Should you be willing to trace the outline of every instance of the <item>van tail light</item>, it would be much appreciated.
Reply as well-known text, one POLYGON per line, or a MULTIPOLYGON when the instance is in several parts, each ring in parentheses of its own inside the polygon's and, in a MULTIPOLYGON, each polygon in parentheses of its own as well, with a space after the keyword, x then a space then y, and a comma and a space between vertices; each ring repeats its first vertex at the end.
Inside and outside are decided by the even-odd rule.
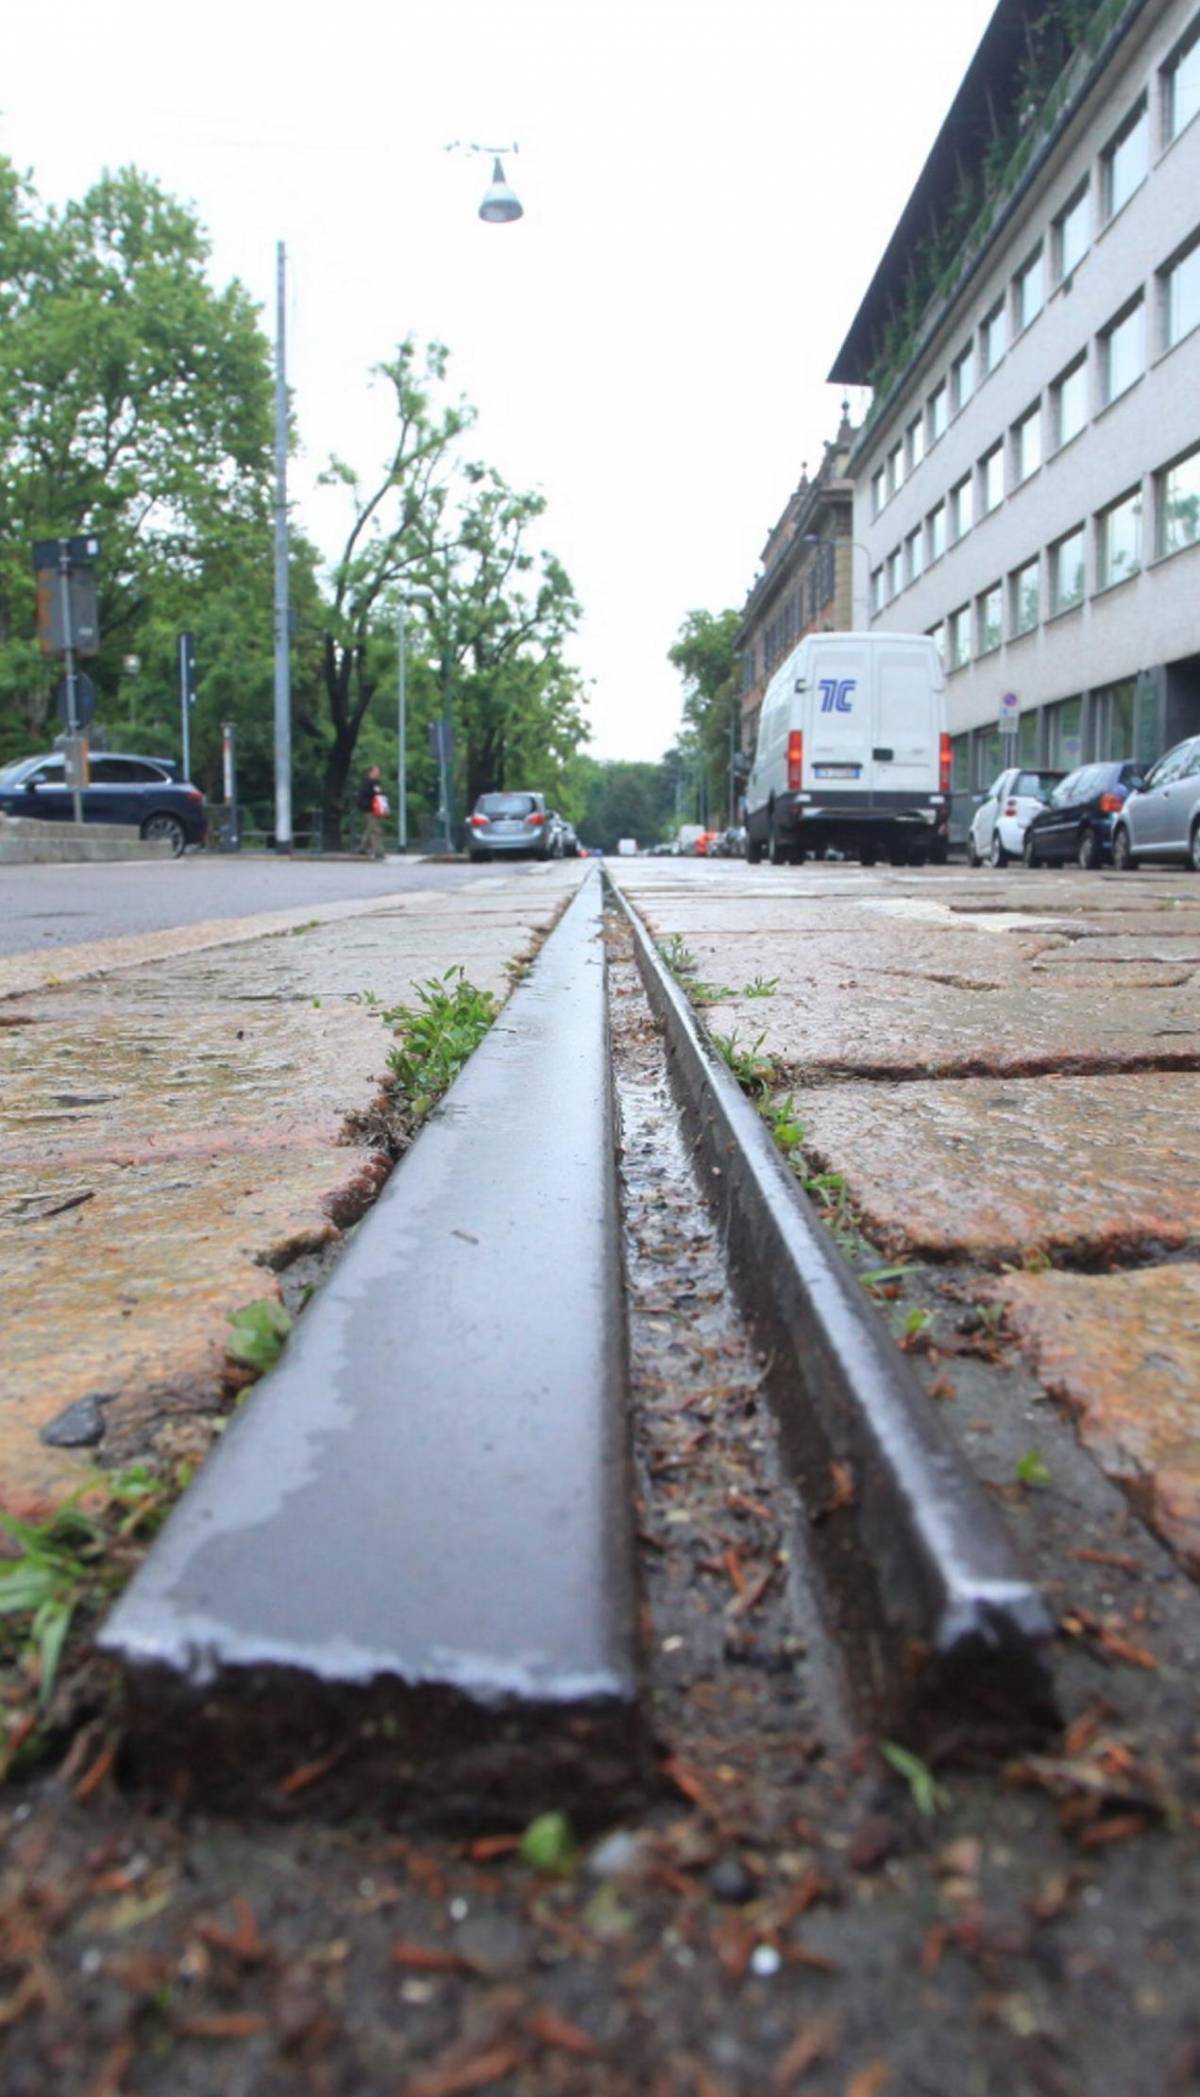
POLYGON ((949 733, 941 733, 940 740, 939 788, 943 794, 949 794, 951 786, 952 766, 951 739, 949 733))
POLYGON ((533 811, 526 818, 527 824, 532 827, 541 827, 545 821, 545 817, 543 813, 539 811, 533 811))
POLYGON ((787 750, 787 787, 790 792, 800 791, 802 784, 803 754, 803 732, 798 730, 789 732, 787 750))
POLYGON ((1101 796, 1099 802, 1099 809, 1102 814, 1114 814, 1120 811, 1123 805, 1125 796, 1119 793, 1108 792, 1101 796))

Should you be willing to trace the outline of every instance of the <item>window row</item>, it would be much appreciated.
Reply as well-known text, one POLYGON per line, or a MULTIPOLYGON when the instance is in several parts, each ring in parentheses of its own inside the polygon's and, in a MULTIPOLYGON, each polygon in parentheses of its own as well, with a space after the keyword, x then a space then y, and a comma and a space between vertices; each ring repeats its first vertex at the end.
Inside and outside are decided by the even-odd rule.
MULTIPOLYGON (((959 413, 1004 355, 1008 342, 1024 332, 1043 308, 1049 290, 1069 280, 1096 235, 1120 211, 1150 171, 1151 91, 1147 86, 1141 93, 1100 155, 1097 169, 1078 184, 1014 273, 1008 288, 987 310, 907 428, 871 476, 871 515, 877 516, 947 428, 951 415, 959 413)), ((1164 151, 1200 108, 1200 19, 1198 15, 1156 75, 1160 146, 1164 151)))
MULTIPOLYGON (((1089 527, 1082 522, 1041 553, 976 595, 973 603, 962 604, 930 630, 947 669, 952 670, 1034 630, 1044 618, 1052 618, 1081 604, 1087 592, 1089 527)), ((1097 594, 1138 573, 1143 563, 1143 498, 1141 487, 1131 490, 1091 519, 1092 593, 1097 594)), ((1155 552, 1159 559, 1200 542, 1200 447, 1154 476, 1155 552)))
MULTIPOLYGON (((998 507, 1006 491, 1015 493, 1041 465, 1080 433, 1092 413, 1099 413, 1126 392, 1145 368, 1145 298, 1141 291, 1097 337, 1092 359, 1086 347, 1052 383, 1044 399, 1041 395, 977 463, 871 575, 871 611, 878 611, 964 535, 975 521, 998 507)), ((1171 347, 1200 322, 1200 234, 1196 234, 1189 248, 1156 274, 1164 347, 1171 347)))

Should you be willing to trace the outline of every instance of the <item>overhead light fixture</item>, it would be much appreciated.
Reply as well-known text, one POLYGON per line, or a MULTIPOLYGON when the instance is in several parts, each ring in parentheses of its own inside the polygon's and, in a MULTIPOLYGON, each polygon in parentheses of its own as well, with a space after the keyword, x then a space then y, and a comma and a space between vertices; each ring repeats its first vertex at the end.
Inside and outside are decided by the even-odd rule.
POLYGON ((513 222, 523 217, 523 208, 518 198, 506 181, 501 159, 498 153, 494 159, 492 180, 479 207, 478 217, 488 223, 499 224, 513 222))

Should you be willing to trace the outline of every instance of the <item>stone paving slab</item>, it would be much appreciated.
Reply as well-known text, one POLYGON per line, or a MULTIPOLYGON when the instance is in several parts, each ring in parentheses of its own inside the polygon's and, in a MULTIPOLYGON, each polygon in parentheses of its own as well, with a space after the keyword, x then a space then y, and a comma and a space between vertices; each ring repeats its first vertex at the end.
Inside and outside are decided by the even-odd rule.
MULTIPOLYGON (((383 1003, 412 1002, 412 984, 464 962, 470 981, 503 997, 522 958, 580 882, 570 867, 539 883, 493 877, 482 900, 475 884, 371 905, 332 906, 304 936, 245 936, 245 925, 225 922, 32 958, 65 986, 20 994, 0 1007, 0 1317, 5 1335, 0 1413, 0 1505, 29 1509, 78 1482, 90 1454, 44 1444, 40 1433, 66 1409, 101 1394, 105 1454, 168 1430, 164 1449, 186 1443, 175 1427, 210 1412, 220 1395, 228 1317, 246 1302, 280 1293, 274 1269, 295 1253, 336 1241, 378 1189, 387 1161, 355 1133, 373 1127, 386 1068, 387 1036, 358 992, 371 987, 383 1003)), ((271 934, 312 926, 315 912, 272 913, 271 934)))
POLYGON ((849 1084, 794 1091, 795 1115, 806 1129, 806 1149, 823 1170, 840 1172, 872 1238, 891 1255, 912 1251, 944 1260, 1019 1261, 1030 1251, 1090 1261, 1157 1248, 1176 1249, 1200 1242, 1200 1154, 1193 1138, 1200 1110, 1200 1073, 1155 1073, 1152 1087, 1142 1072, 1099 1077, 987 1078, 928 1084, 849 1084))
POLYGON ((1076 1415, 1080 1437, 1108 1475, 1125 1487, 1139 1512, 1180 1556, 1194 1576, 1200 1577, 1200 1268, 1188 1263, 1102 1276, 1063 1273, 1007 1277, 991 1291, 1006 1307, 1009 1323, 1046 1387, 1076 1415))

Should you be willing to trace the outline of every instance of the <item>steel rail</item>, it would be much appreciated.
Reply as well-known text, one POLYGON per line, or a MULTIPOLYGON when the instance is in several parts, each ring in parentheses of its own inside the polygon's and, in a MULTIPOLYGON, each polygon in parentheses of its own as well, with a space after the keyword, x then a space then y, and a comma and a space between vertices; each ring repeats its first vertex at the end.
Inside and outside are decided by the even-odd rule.
POLYGON ((1036 1709, 1048 1716, 1049 1692, 1038 1650, 1053 1628, 1047 1605, 1023 1568, 997 1512, 945 1433, 905 1356, 835 1246, 753 1106, 702 1036, 690 1007, 612 869, 605 880, 630 923, 649 1004, 663 1027, 672 1075, 724 1230, 734 1279, 771 1360, 770 1386, 786 1456, 808 1505, 816 1555, 836 1629, 848 1644, 847 1667, 856 1701, 878 1720, 947 1704, 1022 1723, 1036 1709), (852 1502, 827 1521, 833 1462, 850 1466, 852 1502))

